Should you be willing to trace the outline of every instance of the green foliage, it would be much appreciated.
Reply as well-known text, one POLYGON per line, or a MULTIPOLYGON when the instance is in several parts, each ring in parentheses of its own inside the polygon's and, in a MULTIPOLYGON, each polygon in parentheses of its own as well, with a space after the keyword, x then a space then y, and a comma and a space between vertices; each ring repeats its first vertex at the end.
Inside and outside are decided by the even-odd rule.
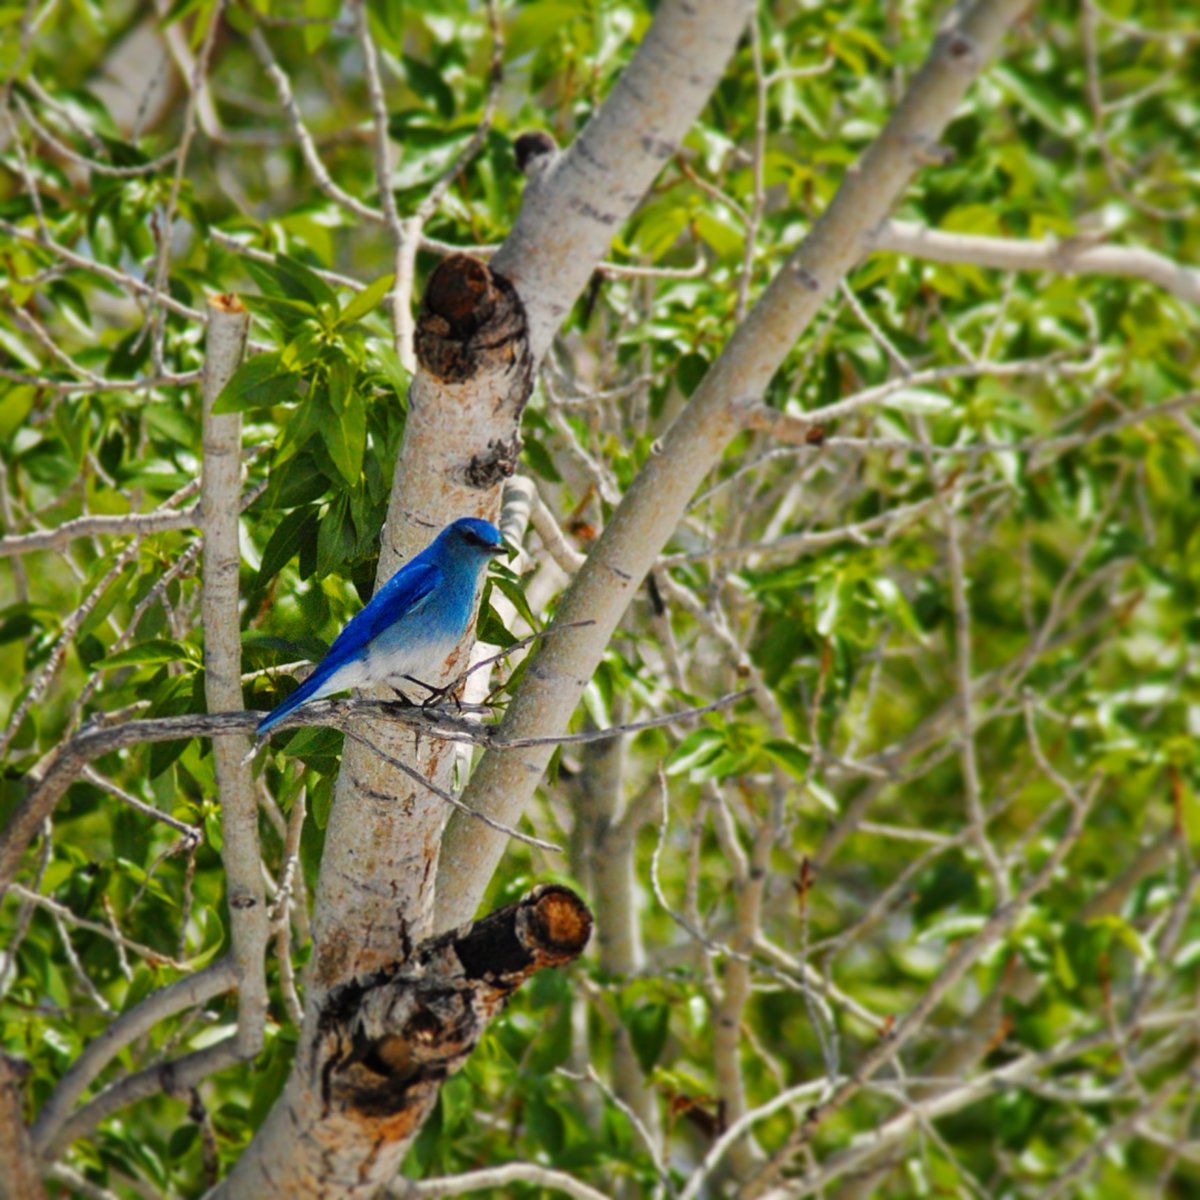
MULTIPOLYGON (((1039 1195, 1086 1155, 1079 1186, 1096 1199, 1197 1192, 1191 1038, 1200 931, 1189 896, 1200 835, 1197 733, 1200 457, 1187 397, 1199 370, 1196 308, 1141 278, 1019 272, 873 253, 849 277, 859 307, 833 300, 784 358, 763 399, 804 412, 892 383, 887 396, 828 419, 804 446, 739 434, 701 491, 652 581, 639 589, 576 718, 576 729, 639 720, 751 689, 716 713, 627 735, 618 794, 603 793, 605 745, 562 747, 527 828, 571 847, 565 862, 515 843, 492 892, 502 902, 556 871, 589 894, 603 935, 578 967, 540 976, 521 991, 438 1102, 405 1167, 427 1177, 515 1159, 546 1162, 612 1194, 651 1195, 659 1173, 630 1116, 583 1074, 589 1065, 627 1101, 630 1074, 648 1090, 675 1183, 708 1152, 731 1116, 714 1050, 720 998, 738 964, 751 966, 736 1063, 750 1107, 837 1069, 850 1076, 1067 835, 1071 788, 1092 806, 1065 862, 939 1003, 900 1056, 908 1076, 924 1077, 984 1010, 992 1021, 976 1074, 1099 1039, 1013 1082, 1002 1078, 890 1150, 874 1195, 1039 1195), (741 940, 736 866, 773 823, 757 940, 741 940), (1007 875, 1002 886, 968 827, 974 786, 1007 875), (633 849, 628 890, 604 876, 616 829, 633 849), (963 647, 970 650, 972 765, 963 752, 963 647), (1165 1086, 1164 1102, 1135 1131, 1130 1115, 1165 1086), (802 959, 831 990, 804 995, 802 959)), ((186 92, 168 66, 168 103, 145 108, 106 83, 139 29, 176 29, 195 55, 218 6, 182 0, 158 20, 142 5, 37 5, 37 36, 21 36, 30 5, 0 2, 0 79, 13 84, 0 150, 0 457, 4 536, 191 501, 202 454, 198 389, 205 296, 236 292, 253 315, 251 352, 216 403, 244 420, 247 471, 241 582, 246 705, 266 710, 294 687, 286 665, 318 657, 373 588, 380 530, 405 425, 407 384, 387 306, 395 260, 383 225, 361 220, 316 183, 246 35, 259 29, 287 74, 330 181, 345 194, 379 209, 368 97, 355 35, 334 0, 249 0, 225 6, 209 82, 221 127, 201 126, 174 187, 186 92), (168 233, 167 305, 146 298, 168 233)), ((666 270, 653 280, 607 271, 571 313, 526 417, 523 461, 574 546, 584 552, 665 431, 890 113, 938 27, 939 5, 816 5, 761 4, 757 48, 745 38, 705 111, 612 246, 611 262, 666 270)), ((1098 240, 1198 263, 1195 6, 1108 0, 1093 24, 1105 130, 1098 136, 1077 6, 1037 5, 963 103, 896 215, 959 235, 1098 240), (1115 21, 1176 34, 1142 38, 1115 21)), ((208 743, 177 740, 107 755, 68 789, 21 882, 94 924, 74 927, 12 895, 0 912, 0 1030, 4 1050, 32 1064, 24 1099, 30 1116, 111 1018, 229 948, 219 809, 208 743)), ((205 706, 195 530, 90 537, 0 562, 0 718, 11 735, 0 781, 0 821, 14 812, 33 766, 90 718, 195 713, 205 706)), ((532 127, 570 143, 604 99, 660 6, 638 0, 535 0, 502 5, 504 85, 493 123, 425 226, 429 244, 494 245, 513 225, 522 189, 510 141, 532 127)), ((491 43, 484 6, 462 0, 367 0, 370 29, 383 55, 395 205, 411 217, 472 138, 487 104, 491 43)), ((72 1166, 114 1194, 203 1195, 214 1147, 221 1171, 236 1161, 286 1079, 295 1043, 274 964, 268 1044, 253 1068, 223 1071, 202 1088, 208 1127, 185 1102, 160 1095, 125 1109, 71 1148, 72 1166)), ((283 821, 307 804, 298 868, 311 895, 341 759, 342 735, 311 728, 280 737, 258 763, 275 806, 261 821, 268 869, 283 871, 283 821)), ((493 571, 478 630, 501 647, 552 620, 562 581, 533 536, 534 572, 493 571)), ((97 1087, 228 1034, 233 1002, 222 997, 156 1026, 103 1072, 97 1087)), ((817 1166, 906 1110, 894 1091, 866 1086, 813 1132, 817 1166)), ((766 1155, 794 1138, 816 1091, 755 1126, 766 1155)), ((521 665, 496 672, 497 704, 521 684, 521 665)), ((419 251, 415 294, 440 259, 419 251)))

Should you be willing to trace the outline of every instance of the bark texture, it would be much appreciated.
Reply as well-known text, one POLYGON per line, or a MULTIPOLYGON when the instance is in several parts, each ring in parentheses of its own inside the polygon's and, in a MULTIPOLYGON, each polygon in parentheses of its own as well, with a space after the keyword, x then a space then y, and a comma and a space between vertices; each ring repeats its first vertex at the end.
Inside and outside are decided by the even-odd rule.
MULTIPOLYGON (((383 536, 377 587, 451 521, 463 516, 497 518, 502 484, 515 470, 520 449, 519 420, 532 388, 532 365, 523 308, 511 285, 484 264, 463 254, 444 259, 429 281, 417 325, 416 346, 420 368, 410 387, 408 419, 383 536)), ((314 913, 315 956, 307 980, 310 1001, 318 1003, 329 989, 395 960, 400 945, 411 945, 428 931, 439 840, 448 813, 444 802, 365 746, 347 740, 328 831, 314 913)), ((431 740, 382 722, 363 722, 362 736, 445 790, 451 785, 455 752, 451 743, 431 740)), ((423 681, 433 685, 447 684, 466 667, 473 628, 436 678, 423 681)), ((379 698, 394 698, 388 689, 378 689, 379 698)))
MULTIPOLYGON (((202 581, 206 704, 211 712, 236 711, 243 707, 241 680, 241 636, 239 611, 241 452, 241 414, 215 415, 213 409, 218 397, 242 361, 249 327, 249 314, 236 296, 217 295, 210 298, 202 395, 204 457, 200 501, 204 546, 202 581)), ((244 758, 251 742, 244 736, 232 735, 213 738, 213 758, 221 804, 223 848, 232 948, 238 979, 238 1051, 250 1058, 261 1048, 267 1005, 264 959, 268 930, 258 828, 258 804, 250 769, 244 758)))
POLYGON ((535 972, 574 961, 586 947, 592 928, 591 914, 577 895, 559 885, 545 885, 470 926, 422 942, 401 959, 329 991, 316 1014, 314 1041, 300 1047, 286 1090, 254 1142, 225 1181, 209 1194, 209 1200, 237 1200, 284 1195, 293 1200, 352 1200, 369 1197, 394 1176, 405 1151, 420 1128, 446 1078, 461 1067, 509 996, 535 972))
POLYGON ((29 1070, 28 1065, 0 1054, 0 1196, 7 1200, 43 1200, 45 1195, 29 1132, 23 1118, 21 1095, 21 1085, 29 1070))
MULTIPOLYGON (((414 339, 418 367, 410 388, 408 418, 382 538, 377 585, 452 520, 468 515, 497 519, 503 482, 513 473, 520 447, 519 421, 532 387, 533 370, 610 242, 709 98, 752 9, 751 0, 702 7, 688 0, 663 0, 642 47, 582 136, 528 186, 518 223, 491 268, 462 255, 446 259, 429 280, 414 339)), ((296 1067, 281 1099, 231 1177, 237 1188, 223 1195, 269 1195, 280 1177, 346 1182, 301 1195, 366 1195, 393 1170, 403 1149, 381 1155, 377 1131, 363 1121, 322 1110, 312 1062, 337 1050, 320 1019, 334 990, 394 966, 430 929, 445 813, 444 802, 365 747, 347 740, 327 834, 313 916, 314 953, 306 977, 306 1012, 296 1067), (291 1122, 298 1112, 311 1124, 300 1131, 291 1122)), ((455 755, 450 745, 425 742, 363 722, 361 735, 443 789, 451 783, 455 755)), ((473 628, 447 663, 438 684, 449 682, 466 664, 473 628)), ((417 1130, 426 1108, 415 1106, 408 1133, 417 1130)), ((473 890, 468 918, 479 900, 473 890)))

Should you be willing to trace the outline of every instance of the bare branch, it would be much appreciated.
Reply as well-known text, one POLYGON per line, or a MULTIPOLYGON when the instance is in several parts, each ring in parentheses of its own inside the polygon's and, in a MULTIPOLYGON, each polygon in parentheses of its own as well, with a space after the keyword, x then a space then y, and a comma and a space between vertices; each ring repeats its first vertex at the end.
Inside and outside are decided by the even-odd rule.
POLYGON ((506 1187, 515 1184, 526 1184, 562 1193, 574 1200, 610 1200, 609 1195, 575 1179, 566 1172, 530 1163, 507 1163, 499 1166, 481 1169, 453 1176, 415 1181, 399 1181, 391 1185, 389 1193, 393 1200, 431 1200, 468 1194, 472 1192, 506 1187))
POLYGON ((1072 806, 1068 826, 1038 871, 1031 875, 1012 898, 996 908, 978 932, 960 944, 936 978, 930 984, 922 997, 896 1025, 891 1034, 866 1055, 852 1077, 840 1083, 830 1097, 809 1109, 802 1126, 786 1145, 774 1154, 767 1166, 751 1180, 753 1194, 758 1194, 811 1138, 822 1123, 861 1090, 882 1067, 893 1061, 907 1042, 922 1029, 933 1010, 987 950, 1005 935, 1033 898, 1048 884, 1080 837, 1088 811, 1098 789, 1098 780, 1080 804, 1072 806))
POLYGON ((186 966, 158 950, 125 937, 108 925, 82 917, 50 897, 30 890, 17 883, 9 883, 9 888, 17 896, 43 909, 67 924, 89 931, 114 942, 145 959, 152 965, 164 964, 183 971, 186 966))
POLYGON ((134 513, 118 515, 86 515, 65 522, 54 528, 0 538, 0 557, 9 557, 49 549, 61 549, 77 538, 121 536, 133 534, 142 537, 165 531, 195 528, 199 522, 199 510, 194 506, 183 510, 160 509, 149 513, 134 513))
POLYGON ((897 220, 888 220, 872 233, 870 242, 872 250, 899 253, 940 262, 963 263, 1009 271, 1035 271, 1074 275, 1111 275, 1144 279, 1187 301, 1200 304, 1200 269, 1186 266, 1148 249, 1108 245, 1091 238, 1026 240, 948 233, 897 220))
MULTIPOLYGON (((205 696, 210 710, 234 710, 241 707, 241 642, 238 584, 241 557, 238 528, 241 494, 241 415, 215 415, 214 404, 242 360, 250 317, 235 296, 217 296, 210 300, 203 389, 203 467, 201 505, 204 535, 202 616, 205 636, 205 696)), ((250 771, 244 760, 247 743, 243 738, 217 736, 212 745, 221 805, 224 862, 234 958, 238 977, 238 1049, 249 1059, 261 1049, 267 1006, 264 954, 269 933, 259 845, 257 805, 250 771)))
POLYGON ((50 1098, 43 1106, 33 1127, 33 1139, 39 1153, 46 1154, 57 1138, 77 1100, 106 1067, 121 1051, 164 1020, 232 989, 237 984, 233 960, 225 957, 196 973, 188 975, 152 993, 132 1008, 123 1013, 86 1047, 59 1082, 50 1098))
POLYGON ((210 1076, 235 1064, 240 1058, 235 1034, 214 1044, 173 1060, 169 1060, 123 1078, 103 1090, 91 1101, 75 1112, 61 1127, 42 1152, 43 1158, 54 1158, 77 1139, 86 1136, 97 1126, 123 1108, 161 1093, 179 1098, 186 1097, 191 1088, 210 1076))
POLYGON ((322 161, 311 134, 305 124, 288 77, 277 61, 266 38, 260 30, 255 27, 248 36, 248 41, 275 88, 276 94, 314 182, 322 193, 362 220, 375 224, 387 224, 384 213, 361 202, 338 186, 332 179, 322 161))

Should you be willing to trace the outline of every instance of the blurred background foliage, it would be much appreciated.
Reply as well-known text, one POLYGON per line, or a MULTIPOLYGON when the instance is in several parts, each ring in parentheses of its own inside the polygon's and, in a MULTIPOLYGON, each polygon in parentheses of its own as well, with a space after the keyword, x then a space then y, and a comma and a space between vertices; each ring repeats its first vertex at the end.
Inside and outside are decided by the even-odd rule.
MULTIPOLYGON (((994 270, 879 253, 866 259, 774 376, 769 403, 813 410, 914 372, 956 368, 830 419, 805 447, 744 433, 733 442, 608 651, 579 723, 633 721, 750 686, 756 694, 698 724, 641 731, 611 750, 563 751, 528 827, 571 844, 569 862, 515 845, 493 887, 499 901, 554 873, 592 891, 607 815, 631 832, 632 913, 594 893, 598 919, 631 939, 634 969, 606 968, 602 952, 523 991, 443 1098, 409 1158, 411 1174, 441 1174, 516 1158, 548 1162, 617 1195, 653 1194, 659 1172, 627 1113, 583 1072, 613 1080, 619 1043, 643 1071, 668 1174, 693 1168, 723 1126, 728 1099, 714 1063, 714 1027, 731 956, 705 952, 666 905, 719 948, 739 935, 730 864, 776 821, 736 1061, 749 1105, 856 1063, 927 990, 954 950, 1047 859, 1067 828, 1072 788, 1093 805, 1066 864, 935 1010, 900 1059, 919 1081, 990 997, 1002 997, 981 1070, 1109 1028, 1094 1049, 987 1094, 895 1144, 868 1186, 887 1196, 1050 1194, 1070 1163, 1088 1197, 1192 1196, 1199 1187, 1194 1024, 1200 925, 1188 901, 1196 880, 1200 431, 1190 415, 1198 363, 1197 309, 1144 280, 994 270), (1002 869, 989 869, 967 827, 973 789, 1002 869), (959 704, 965 647, 973 684, 968 754, 959 704), (807 999, 795 982, 804 959, 824 983, 807 999), (1116 903, 1100 918, 1086 907, 1109 887, 1116 903), (1004 990, 1019 969, 1033 980, 1019 995, 1004 990)), ((220 402, 244 413, 248 468, 242 568, 247 706, 268 709, 292 684, 275 667, 318 656, 370 591, 408 383, 384 301, 394 267, 387 231, 338 203, 333 188, 379 209, 361 46, 338 0, 244 0, 224 8, 203 87, 188 82, 217 10, 210 0, 159 5, 0 2, 0 77, 9 82, 0 139, 0 509, 6 535, 190 500, 201 457, 198 388, 205 294, 237 291, 253 311, 255 352, 220 402), (257 30, 284 71, 332 187, 319 187, 249 39, 257 30), (172 309, 148 297, 165 238, 172 309), (198 125, 176 190, 174 153, 191 106, 198 125)), ((720 86, 564 325, 527 414, 525 463, 572 543, 582 551, 746 311, 882 126, 929 46, 942 6, 904 0, 836 6, 766 0, 720 86)), ((965 101, 896 215, 961 235, 1106 240, 1199 262, 1200 12, 1192 2, 1036 5, 965 101)), ((10 897, 0 914, 3 1046, 31 1063, 30 1112, 113 1015, 223 951, 226 921, 216 796, 208 744, 189 741, 112 755, 71 788, 22 880, 100 929, 10 897), (115 946, 106 925, 153 953, 115 946)), ((7 754, 0 805, 15 803, 26 770, 97 711, 166 715, 203 709, 196 534, 189 529, 93 539, 0 561, 0 688, 7 754)), ((568 144, 604 99, 656 8, 627 0, 537 0, 500 6, 504 76, 492 126, 426 226, 414 293, 446 250, 501 242, 521 200, 512 139, 535 127, 568 144)), ((396 206, 413 213, 481 123, 494 45, 486 9, 475 0, 370 0, 370 29, 384 57, 396 206)), ((295 1031, 277 1004, 260 1068, 226 1072, 204 1085, 202 1113, 164 1097, 125 1110, 70 1150, 74 1167, 119 1194, 199 1195, 216 1163, 235 1160, 285 1078, 295 1031)), ((266 864, 280 872, 285 816, 304 789, 303 873, 312 888, 341 737, 316 728, 279 738, 262 762, 266 864)), ((220 1036, 233 1010, 220 1000, 157 1029, 122 1055, 103 1081, 220 1036)), ((815 1136, 816 1164, 905 1108, 895 1076, 844 1106, 815 1136)), ((565 578, 531 534, 527 617, 547 620, 565 578)), ((804 1105, 757 1127, 767 1154, 789 1142, 804 1105)), ((484 618, 491 641, 527 632, 505 609, 484 618)))

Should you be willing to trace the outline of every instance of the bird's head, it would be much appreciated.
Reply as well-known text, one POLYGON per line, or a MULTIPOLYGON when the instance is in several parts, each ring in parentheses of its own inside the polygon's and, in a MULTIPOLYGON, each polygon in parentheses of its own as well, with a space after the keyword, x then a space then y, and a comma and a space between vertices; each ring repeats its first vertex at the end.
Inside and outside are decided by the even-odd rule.
POLYGON ((441 536, 454 551, 489 558, 504 552, 507 548, 500 531, 491 523, 480 518, 465 517, 455 521, 445 529, 441 536))

